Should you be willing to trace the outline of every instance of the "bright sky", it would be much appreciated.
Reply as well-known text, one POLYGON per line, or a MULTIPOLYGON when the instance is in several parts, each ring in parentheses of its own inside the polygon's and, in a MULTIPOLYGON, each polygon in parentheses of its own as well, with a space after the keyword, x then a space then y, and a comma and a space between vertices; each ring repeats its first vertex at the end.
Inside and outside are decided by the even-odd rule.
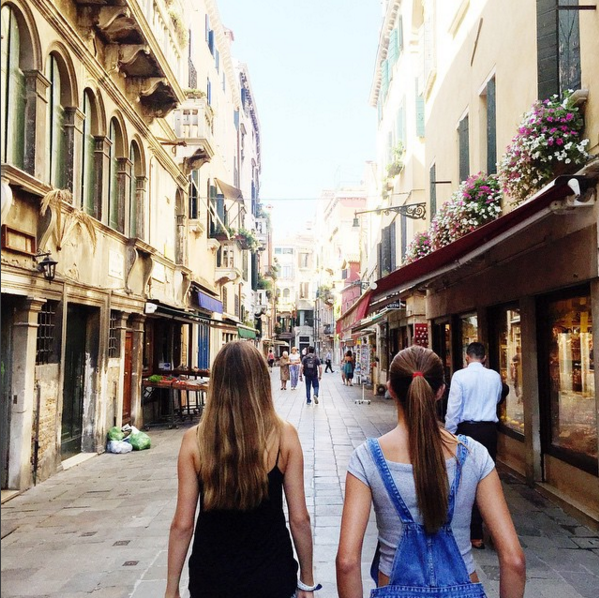
POLYGON ((304 221, 312 219, 317 203, 306 198, 319 198, 322 190, 359 182, 363 175, 365 160, 375 160, 376 111, 368 102, 374 69, 381 15, 380 1, 374 0, 217 0, 223 25, 234 32, 233 57, 247 64, 261 127, 262 167, 260 196, 264 204, 273 206, 271 213, 276 238, 300 230, 304 221), (288 200, 301 197, 301 202, 288 200))

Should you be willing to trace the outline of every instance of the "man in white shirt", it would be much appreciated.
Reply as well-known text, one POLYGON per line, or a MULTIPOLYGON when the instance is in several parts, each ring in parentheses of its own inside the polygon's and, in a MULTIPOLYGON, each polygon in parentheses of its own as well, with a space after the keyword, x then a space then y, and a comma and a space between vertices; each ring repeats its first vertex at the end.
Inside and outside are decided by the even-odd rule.
MULTIPOLYGON (((451 380, 444 428, 451 432, 468 436, 478 441, 487 448, 492 459, 496 461, 497 445, 497 405, 502 399, 503 384, 500 375, 495 371, 485 367, 486 354, 484 345, 478 342, 469 343, 466 352, 467 367, 454 373, 451 380)), ((484 548, 482 529, 482 518, 475 503, 473 508, 471 528, 471 540, 474 547, 484 548)))

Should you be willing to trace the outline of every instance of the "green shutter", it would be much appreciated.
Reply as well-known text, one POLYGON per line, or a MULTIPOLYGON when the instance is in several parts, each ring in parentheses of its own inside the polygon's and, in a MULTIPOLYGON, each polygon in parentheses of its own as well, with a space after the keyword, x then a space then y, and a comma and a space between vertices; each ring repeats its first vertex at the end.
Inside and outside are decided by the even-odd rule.
POLYGON ((548 98, 559 92, 558 34, 557 0, 537 0, 537 65, 538 87, 538 98, 543 99, 548 98))
POLYGON ((430 218, 431 222, 436 212, 437 208, 436 187, 436 164, 433 164, 430 168, 429 172, 430 200, 430 218))
POLYGON ((487 142, 487 174, 493 174, 497 172, 497 159, 496 136, 496 89, 495 80, 493 77, 487 84, 487 142))
POLYGON ((459 181, 461 182, 467 179, 469 175, 469 118, 467 114, 460 123, 458 128, 459 146, 459 181))
MULTIPOLYGON (((581 68, 580 45, 580 36, 579 13, 577 9, 571 10, 558 10, 558 44, 559 54, 558 58, 559 68, 559 84, 560 94, 569 89, 576 90, 581 88, 581 68)), ((578 6, 578 0, 561 0, 561 6, 578 6)))
POLYGON ((425 137, 425 129, 424 106, 424 97, 417 93, 416 97, 415 106, 416 130, 416 135, 421 138, 425 137))

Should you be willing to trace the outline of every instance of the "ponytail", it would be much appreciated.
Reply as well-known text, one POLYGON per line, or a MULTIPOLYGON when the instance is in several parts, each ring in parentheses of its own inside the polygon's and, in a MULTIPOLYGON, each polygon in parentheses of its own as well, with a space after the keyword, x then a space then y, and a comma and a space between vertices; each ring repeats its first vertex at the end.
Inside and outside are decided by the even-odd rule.
POLYGON ((434 533, 446 522, 449 497, 449 487, 443 448, 443 438, 436 412, 435 403, 437 391, 444 384, 442 363, 433 351, 417 346, 412 346, 398 353, 390 366, 390 384, 404 410, 409 436, 409 452, 413 470, 418 505, 427 533, 434 533))

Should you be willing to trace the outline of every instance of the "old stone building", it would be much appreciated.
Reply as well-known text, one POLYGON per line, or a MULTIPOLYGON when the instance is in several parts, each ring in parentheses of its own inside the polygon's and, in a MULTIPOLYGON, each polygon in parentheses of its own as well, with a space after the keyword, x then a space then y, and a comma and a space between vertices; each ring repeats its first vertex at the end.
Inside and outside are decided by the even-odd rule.
POLYGON ((215 1, 191 2, 176 0, 91 2, 87 0, 7 0, 2 2, 2 397, 2 488, 21 490, 88 454, 103 450, 107 428, 129 422, 141 427, 151 417, 145 405, 142 379, 155 373, 208 367, 217 348, 232 338, 255 336, 252 308, 256 287, 251 268, 259 268, 259 246, 253 234, 259 194, 260 156, 259 125, 247 71, 236 69, 231 54, 232 34, 221 24, 215 1))

